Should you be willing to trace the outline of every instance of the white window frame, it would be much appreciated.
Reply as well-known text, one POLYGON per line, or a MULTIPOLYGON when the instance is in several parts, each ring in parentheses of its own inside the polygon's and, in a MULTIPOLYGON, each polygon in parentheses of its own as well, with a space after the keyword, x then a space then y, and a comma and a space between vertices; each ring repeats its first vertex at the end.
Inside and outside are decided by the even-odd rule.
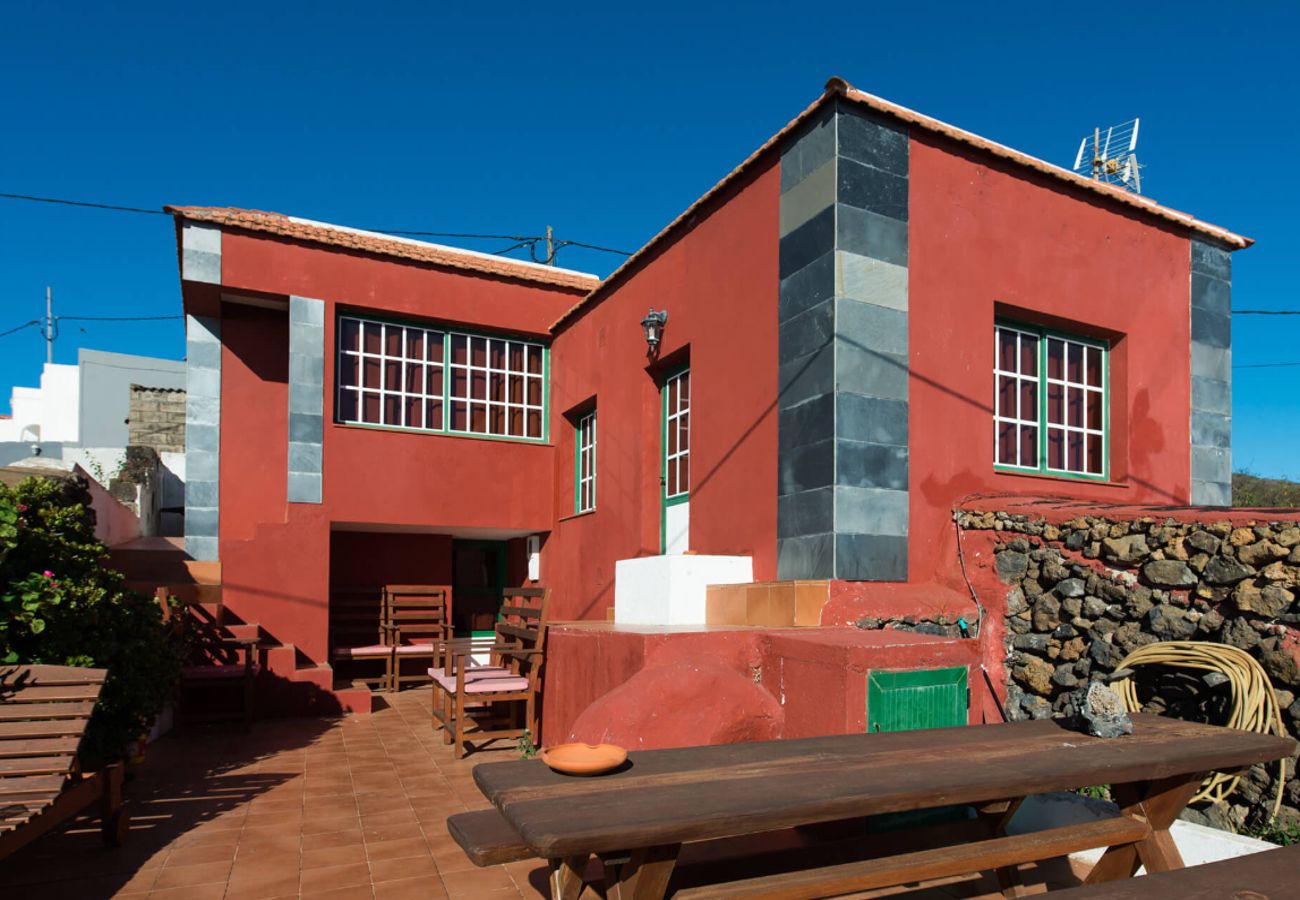
POLYGON ((664 381, 665 398, 664 495, 665 500, 688 497, 690 493, 690 394, 689 387, 683 400, 682 384, 690 384, 690 368, 675 373, 664 381), (684 417, 686 421, 685 431, 677 430, 678 442, 676 451, 669 452, 668 435, 678 428, 678 424, 684 417), (675 465, 678 490, 670 494, 668 473, 675 465), (669 392, 675 392, 676 410, 670 413, 669 392))
POLYGON ((542 443, 549 437, 547 420, 549 351, 544 345, 531 341, 348 314, 337 318, 336 421, 342 424, 542 443), (419 333, 424 359, 414 359, 405 355, 410 332, 419 333), (383 382, 390 362, 400 365, 399 390, 387 390, 383 382), (365 384, 365 364, 367 359, 378 361, 380 385, 373 387, 365 384), (345 322, 358 325, 358 341, 355 349, 343 345, 342 334, 345 322), (376 396, 379 403, 379 422, 364 419, 365 397, 376 396), (357 384, 345 384, 341 370, 347 358, 356 359, 357 384), (365 335, 368 329, 379 328, 379 354, 365 352, 365 335), (465 363, 452 363, 452 346, 455 339, 465 340, 465 363), (465 428, 454 428, 452 413, 454 403, 465 404, 465 428), (387 344, 391 331, 400 332, 401 356, 387 354, 387 344), (442 391, 429 394, 429 368, 442 372, 442 391), (413 367, 421 368, 420 391, 409 391, 407 377, 413 367), (420 422, 406 422, 408 400, 419 400, 420 422), (397 421, 388 421, 385 398, 397 398, 397 421), (430 341, 441 342, 441 362, 428 361, 430 341), (346 395, 356 393, 355 415, 350 418, 344 414, 346 395), (473 364, 474 345, 483 341, 484 365, 473 364), (464 373, 464 397, 453 393, 456 374, 464 373), (429 422, 429 403, 440 403, 441 413, 436 422, 429 422), (518 411, 521 433, 511 434, 511 411, 518 411), (482 376, 484 397, 474 397, 474 376, 482 376), (500 379, 502 399, 491 399, 493 377, 500 379), (502 366, 492 366, 492 351, 495 344, 501 348, 502 366), (493 411, 500 410, 501 431, 492 431, 493 411), (482 410, 483 429, 474 429, 474 412, 482 410), (512 367, 512 350, 518 348, 522 369, 512 367), (539 372, 529 372, 529 360, 536 353, 539 372), (535 391, 539 403, 529 402, 530 388, 535 391), (530 414, 535 414, 536 428, 530 429, 530 414), (512 388, 512 375, 518 379, 518 386, 512 388))
POLYGON ((597 428, 596 412, 594 410, 578 419, 576 430, 576 446, 577 450, 575 512, 579 514, 594 511, 596 507, 596 462, 597 428))
POLYGON ((1047 329, 998 321, 994 331, 994 463, 998 470, 1031 472, 1089 480, 1109 479, 1109 345, 1105 342, 1047 329), (1023 446, 1017 430, 1016 463, 998 461, 999 432, 1003 425, 1026 426, 1037 428, 1036 465, 1025 464, 1022 458, 1023 446), (1020 365, 1024 340, 1028 337, 1037 341, 1036 374, 1031 376, 1002 369, 999 339, 1002 332, 1016 334, 1016 367, 1020 365), (1015 378, 1017 410, 1003 410, 1000 384, 1003 377, 1015 378), (1082 425, 1069 425, 1069 399, 1071 391, 1083 392, 1082 425), (1061 389, 1062 423, 1049 422, 1048 405, 1052 386, 1061 389), (1061 378, 1050 377, 1049 354, 1052 341, 1062 343, 1061 378), (1100 472, 1088 469, 1088 443, 1093 436, 1101 442, 1100 472), (1049 440, 1053 434, 1060 434, 1062 442, 1062 466, 1055 467, 1050 464, 1049 440), (1088 354, 1099 353, 1100 386, 1088 384, 1088 354), (1036 383, 1035 408, 1027 411, 1019 408, 1023 397, 1023 383, 1036 383), (1071 434, 1081 435, 1082 445, 1078 467, 1070 467, 1069 440, 1071 434), (1069 378, 1069 358, 1075 351, 1082 354, 1080 382, 1069 378), (1100 404, 1100 429, 1088 424, 1088 410, 1094 404, 1100 404))

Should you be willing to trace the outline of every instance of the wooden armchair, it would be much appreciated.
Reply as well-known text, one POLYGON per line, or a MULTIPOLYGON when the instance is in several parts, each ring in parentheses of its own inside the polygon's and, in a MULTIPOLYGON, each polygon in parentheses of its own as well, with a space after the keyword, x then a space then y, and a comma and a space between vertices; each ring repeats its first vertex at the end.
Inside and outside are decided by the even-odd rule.
POLYGON ((452 592, 449 586, 415 585, 386 585, 384 591, 385 621, 383 625, 386 643, 391 646, 386 688, 391 691, 400 690, 402 684, 412 682, 424 683, 429 680, 428 670, 434 666, 440 647, 452 638, 452 592), (413 662, 419 670, 415 673, 403 672, 404 662, 409 671, 413 662))
MULTIPOLYGON (((49 665, 0 666, 0 859, 5 857, 76 815, 96 801, 100 803, 102 839, 115 847, 125 839, 129 825, 122 798, 123 763, 114 763, 95 773, 82 773, 76 755, 106 676, 106 670, 49 665)), ((22 888, 14 887, 15 896, 22 893, 22 888)))
POLYGON ((454 743, 457 759, 473 748, 465 737, 466 723, 471 719, 471 703, 477 728, 470 736, 476 741, 489 741, 502 738, 519 738, 527 729, 535 738, 538 733, 538 706, 550 591, 542 588, 507 588, 493 642, 486 646, 471 639, 446 641, 441 647, 434 666, 427 671, 434 683, 432 714, 434 726, 444 728, 444 743, 454 743), (490 656, 487 665, 475 664, 472 657, 485 652, 490 656))

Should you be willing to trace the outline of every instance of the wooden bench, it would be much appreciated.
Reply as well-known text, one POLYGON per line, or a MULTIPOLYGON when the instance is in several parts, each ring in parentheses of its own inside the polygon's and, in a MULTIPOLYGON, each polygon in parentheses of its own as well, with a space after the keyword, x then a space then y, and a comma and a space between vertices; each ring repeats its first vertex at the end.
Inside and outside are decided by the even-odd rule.
POLYGON ((385 630, 386 614, 382 589, 377 587, 334 587, 330 590, 328 615, 330 656, 332 664, 383 664, 374 675, 351 673, 353 683, 372 688, 388 689, 392 654, 385 630))
POLYGON ((1300 895, 1300 844, 1158 874, 1151 874, 1132 879, 1093 884, 1051 893, 1065 900, 1145 900, 1152 897, 1176 898, 1180 900, 1221 900, 1235 898, 1242 900, 1279 900, 1300 895))
POLYGON ((106 843, 115 846, 124 841, 129 825, 122 798, 123 765, 117 762, 95 773, 81 773, 77 752, 107 674, 106 670, 48 665, 0 666, 0 859, 7 856, 76 815, 96 801, 100 802, 101 833, 106 843))

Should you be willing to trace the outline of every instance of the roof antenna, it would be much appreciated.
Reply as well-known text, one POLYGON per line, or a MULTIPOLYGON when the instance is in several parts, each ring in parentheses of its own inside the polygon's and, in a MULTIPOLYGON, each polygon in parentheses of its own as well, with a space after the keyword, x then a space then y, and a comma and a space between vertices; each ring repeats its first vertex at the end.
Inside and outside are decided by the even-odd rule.
POLYGON ((1139 131, 1140 119, 1136 118, 1122 124, 1104 129, 1095 128, 1093 134, 1082 139, 1072 169, 1075 173, 1089 177, 1094 180, 1122 187, 1136 194, 1141 194, 1141 169, 1145 167, 1139 163, 1135 152, 1139 131))

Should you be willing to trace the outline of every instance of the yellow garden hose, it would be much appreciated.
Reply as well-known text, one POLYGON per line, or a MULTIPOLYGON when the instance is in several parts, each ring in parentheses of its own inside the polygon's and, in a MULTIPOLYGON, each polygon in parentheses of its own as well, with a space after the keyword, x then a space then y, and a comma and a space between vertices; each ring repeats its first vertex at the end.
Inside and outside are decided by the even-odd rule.
MULTIPOLYGON (((1272 685, 1262 667, 1245 651, 1229 645, 1190 641, 1170 641, 1146 645, 1131 653, 1120 662, 1116 669, 1135 668, 1146 665, 1159 665, 1217 672, 1227 677, 1231 688, 1232 708, 1227 727, 1287 737, 1272 685)), ((1238 786, 1240 778, 1214 773, 1205 782, 1193 802, 1205 800, 1215 803, 1225 800, 1238 786)), ((1141 706, 1132 677, 1114 681, 1109 685, 1120 697, 1129 712, 1140 711, 1141 706)), ((1272 811, 1274 818, 1280 809, 1285 782, 1285 760, 1279 760, 1278 788, 1272 811)))

